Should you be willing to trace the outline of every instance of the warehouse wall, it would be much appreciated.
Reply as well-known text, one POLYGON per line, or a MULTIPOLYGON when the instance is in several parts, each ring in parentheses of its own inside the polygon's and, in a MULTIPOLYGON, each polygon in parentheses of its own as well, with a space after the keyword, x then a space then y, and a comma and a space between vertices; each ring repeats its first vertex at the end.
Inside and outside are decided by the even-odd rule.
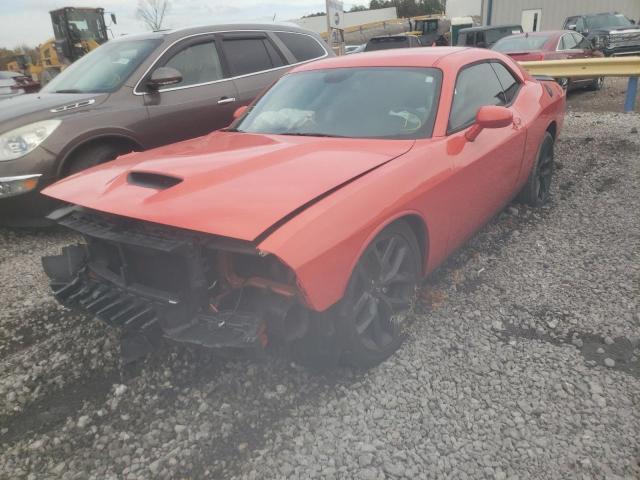
MULTIPOLYGON (((561 28, 566 17, 583 13, 598 13, 612 11, 617 11, 636 21, 640 20, 640 0, 493 0, 493 12, 491 21, 492 25, 515 23, 520 24, 522 19, 522 10, 542 8, 541 30, 556 30, 561 28)), ((486 24, 488 0, 482 0, 483 6, 483 23, 486 24)))
POLYGON ((446 5, 446 13, 447 17, 478 16, 481 14, 481 0, 447 0, 446 5))

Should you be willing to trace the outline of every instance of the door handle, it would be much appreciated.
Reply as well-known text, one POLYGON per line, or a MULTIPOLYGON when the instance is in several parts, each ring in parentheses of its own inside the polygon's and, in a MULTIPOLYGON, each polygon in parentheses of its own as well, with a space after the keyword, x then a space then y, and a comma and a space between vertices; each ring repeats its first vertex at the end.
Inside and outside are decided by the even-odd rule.
POLYGON ((225 104, 232 103, 236 101, 236 98, 234 97, 223 97, 219 99, 217 103, 220 105, 225 104))

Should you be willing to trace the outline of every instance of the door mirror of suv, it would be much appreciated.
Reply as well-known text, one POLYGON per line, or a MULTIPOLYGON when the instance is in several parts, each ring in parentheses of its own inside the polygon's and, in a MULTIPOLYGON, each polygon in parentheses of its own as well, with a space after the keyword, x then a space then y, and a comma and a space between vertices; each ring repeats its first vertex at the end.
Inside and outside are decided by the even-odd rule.
POLYGON ((466 132, 465 136, 468 141, 473 142, 481 132, 483 129, 494 129, 507 127, 513 124, 513 115, 512 111, 505 107, 499 106, 482 106, 479 110, 476 117, 476 123, 466 132))
POLYGON ((567 26, 567 29, 570 30, 577 31, 577 25, 575 24, 571 24, 567 26))
POLYGON ((152 90, 157 90, 165 86, 172 85, 176 84, 181 82, 183 78, 181 72, 173 68, 169 67, 160 67, 155 70, 147 82, 147 86, 152 90))
POLYGON ((247 111, 248 107, 249 106, 241 106, 235 110, 233 114, 233 118, 234 120, 239 118, 247 111))

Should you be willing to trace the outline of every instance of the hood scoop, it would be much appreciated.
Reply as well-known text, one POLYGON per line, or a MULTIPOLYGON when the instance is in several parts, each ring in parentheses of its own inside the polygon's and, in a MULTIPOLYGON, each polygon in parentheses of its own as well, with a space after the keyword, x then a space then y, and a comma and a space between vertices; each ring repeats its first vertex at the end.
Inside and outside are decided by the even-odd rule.
POLYGON ((165 190, 182 182, 184 179, 166 175, 147 172, 133 171, 128 174, 127 179, 128 183, 133 185, 160 190, 165 190))

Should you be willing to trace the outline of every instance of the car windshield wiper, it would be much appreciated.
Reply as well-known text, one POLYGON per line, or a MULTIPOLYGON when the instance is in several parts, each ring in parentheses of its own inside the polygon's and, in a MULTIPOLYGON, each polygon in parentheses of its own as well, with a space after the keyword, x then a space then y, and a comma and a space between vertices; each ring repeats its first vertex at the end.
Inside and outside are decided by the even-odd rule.
POLYGON ((85 93, 81 90, 77 89, 63 89, 59 90, 56 90, 52 93, 85 93))
POLYGON ((310 132, 306 133, 298 132, 285 132, 281 133, 272 133, 276 135, 300 136, 320 137, 337 138, 350 138, 348 137, 339 135, 320 133, 310 132))

